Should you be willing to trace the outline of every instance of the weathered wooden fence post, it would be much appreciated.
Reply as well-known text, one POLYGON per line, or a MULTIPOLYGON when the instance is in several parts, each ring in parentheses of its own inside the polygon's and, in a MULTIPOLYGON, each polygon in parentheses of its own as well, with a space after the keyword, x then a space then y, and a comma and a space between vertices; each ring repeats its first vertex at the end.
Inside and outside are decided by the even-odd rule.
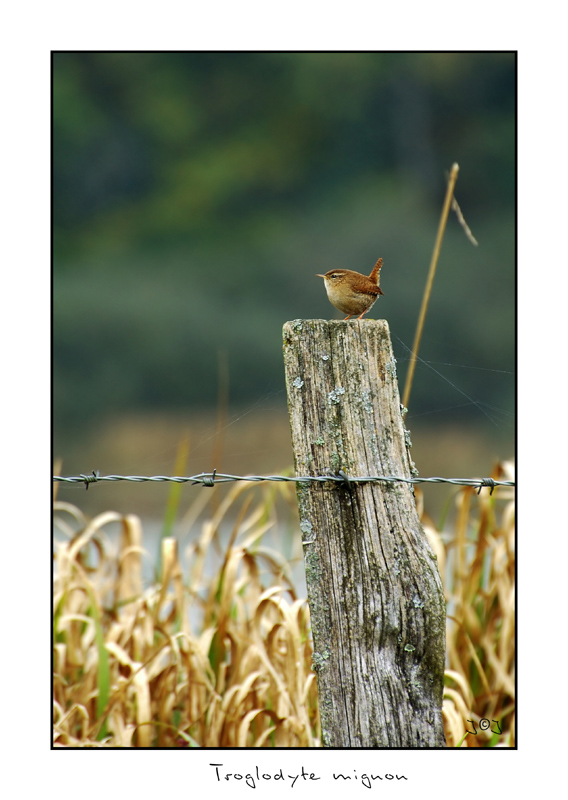
MULTIPOLYGON (((441 713, 445 654, 445 603, 437 562, 420 525, 411 485, 403 483, 308 483, 297 483, 297 490, 314 648, 323 742, 326 747, 445 747, 441 713)), ((296 475, 315 476, 344 473, 348 476, 412 476, 388 325, 384 320, 341 321, 297 320, 283 325, 284 357, 296 475)))

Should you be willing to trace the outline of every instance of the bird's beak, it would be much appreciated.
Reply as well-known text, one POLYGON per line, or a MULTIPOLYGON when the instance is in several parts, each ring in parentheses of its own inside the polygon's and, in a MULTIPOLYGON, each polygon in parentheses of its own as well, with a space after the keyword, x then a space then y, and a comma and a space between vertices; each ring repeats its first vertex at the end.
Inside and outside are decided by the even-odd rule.
POLYGON ((325 278, 325 275, 320 274, 316 274, 317 277, 320 277, 325 278))

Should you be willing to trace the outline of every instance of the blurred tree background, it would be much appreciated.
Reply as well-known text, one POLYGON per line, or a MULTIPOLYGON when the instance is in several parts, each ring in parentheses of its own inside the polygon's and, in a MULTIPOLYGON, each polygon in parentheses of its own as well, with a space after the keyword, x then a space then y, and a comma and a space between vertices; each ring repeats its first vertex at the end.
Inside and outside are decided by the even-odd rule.
MULTIPOLYGON (((319 273, 338 266, 368 273, 380 255, 384 260, 381 284, 385 294, 369 316, 388 319, 398 362, 401 391, 445 191, 446 175, 454 160, 461 166, 455 195, 480 246, 472 246, 452 213, 444 240, 421 350, 411 397, 408 425, 427 426, 440 444, 463 428, 491 443, 486 457, 511 457, 514 438, 515 261, 515 126, 516 68, 515 53, 60 53, 53 55, 54 421, 55 455, 63 458, 64 474, 96 468, 117 472, 121 464, 140 474, 145 468, 137 460, 91 464, 89 448, 119 419, 150 417, 192 421, 219 408, 219 394, 228 393, 227 419, 247 413, 254 420, 266 407, 276 408, 287 426, 281 343, 282 323, 295 318, 341 318, 328 303, 319 273)), ((271 469, 282 468, 292 453, 276 456, 271 469)), ((200 462, 197 470, 228 466, 200 462)))

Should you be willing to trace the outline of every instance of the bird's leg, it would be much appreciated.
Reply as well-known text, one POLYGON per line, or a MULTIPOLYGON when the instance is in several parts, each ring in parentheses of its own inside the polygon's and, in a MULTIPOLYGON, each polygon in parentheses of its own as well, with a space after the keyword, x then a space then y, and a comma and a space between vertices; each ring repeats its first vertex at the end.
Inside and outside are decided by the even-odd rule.
POLYGON ((349 314, 344 320, 345 321, 347 321, 352 315, 353 314, 349 314))

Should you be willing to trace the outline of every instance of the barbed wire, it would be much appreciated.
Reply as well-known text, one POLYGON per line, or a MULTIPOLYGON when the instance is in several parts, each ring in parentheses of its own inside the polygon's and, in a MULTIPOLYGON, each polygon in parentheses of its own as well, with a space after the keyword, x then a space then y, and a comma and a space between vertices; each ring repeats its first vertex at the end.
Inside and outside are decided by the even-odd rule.
POLYGON ((84 474, 69 477, 53 476, 53 481, 75 484, 83 482, 87 490, 92 483, 125 481, 134 482, 163 482, 186 483, 193 485, 201 485, 210 488, 218 484, 237 481, 258 482, 269 481, 303 483, 323 483, 330 482, 341 483, 347 486, 354 484, 379 483, 403 483, 407 484, 432 483, 443 483, 478 488, 478 493, 485 487, 489 488, 491 495, 495 488, 500 486, 509 487, 516 487, 515 481, 497 480, 490 478, 405 477, 391 476, 348 476, 342 469, 336 474, 316 476, 296 476, 274 475, 263 476, 253 475, 242 476, 213 472, 185 477, 181 476, 134 476, 112 475, 101 476, 97 470, 88 475, 84 474))

